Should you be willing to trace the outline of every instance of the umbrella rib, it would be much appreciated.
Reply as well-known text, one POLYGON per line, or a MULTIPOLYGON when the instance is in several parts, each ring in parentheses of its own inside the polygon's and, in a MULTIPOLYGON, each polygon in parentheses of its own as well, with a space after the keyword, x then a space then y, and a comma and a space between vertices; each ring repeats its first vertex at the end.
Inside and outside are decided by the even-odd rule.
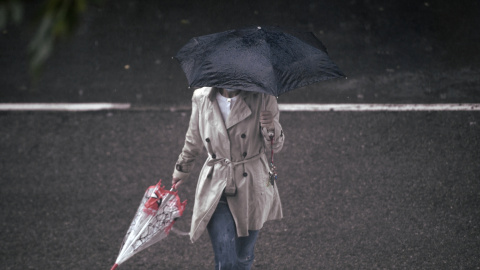
MULTIPOLYGON (((272 75, 274 79, 275 84, 271 85, 276 88, 274 89, 265 89, 267 92, 272 93, 274 96, 279 97, 277 96, 279 95, 274 93, 278 93, 278 77, 277 73, 273 64, 270 64, 270 69, 272 73, 272 75)), ((268 52, 269 59, 273 59, 274 55, 272 54, 272 50, 270 44, 264 41, 266 40, 264 37, 263 41, 265 42, 265 47, 267 48, 268 52)), ((267 34, 264 30, 263 33, 265 37, 267 34)), ((259 30, 261 30, 260 27, 259 30)))

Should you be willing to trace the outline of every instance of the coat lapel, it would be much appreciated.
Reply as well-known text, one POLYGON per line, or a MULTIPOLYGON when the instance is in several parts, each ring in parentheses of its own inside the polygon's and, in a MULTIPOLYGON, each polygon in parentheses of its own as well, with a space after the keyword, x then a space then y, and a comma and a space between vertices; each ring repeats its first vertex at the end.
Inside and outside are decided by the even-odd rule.
POLYGON ((216 100, 216 96, 217 90, 213 87, 208 98, 209 102, 208 107, 209 105, 208 112, 208 116, 207 118, 211 125, 217 127, 217 130, 220 135, 224 136, 227 140, 228 142, 229 138, 225 125, 220 109, 216 100))
POLYGON ((242 91, 235 103, 228 118, 226 122, 226 129, 229 129, 245 119, 252 114, 252 112, 250 108, 247 104, 245 100, 247 97, 245 91, 242 91))

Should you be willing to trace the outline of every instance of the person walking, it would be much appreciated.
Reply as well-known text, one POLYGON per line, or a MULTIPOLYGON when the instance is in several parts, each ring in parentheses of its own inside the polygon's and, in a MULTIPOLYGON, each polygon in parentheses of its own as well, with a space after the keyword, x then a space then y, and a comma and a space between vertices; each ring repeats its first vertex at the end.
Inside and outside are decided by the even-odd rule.
POLYGON ((193 168, 196 159, 205 147, 209 154, 198 177, 190 234, 190 238, 193 243, 207 230, 211 240, 215 258, 215 269, 250 269, 254 259, 254 249, 259 231, 266 221, 283 218, 282 208, 277 186, 269 177, 270 168, 266 153, 277 153, 282 149, 285 137, 279 121, 278 105, 275 97, 255 92, 209 87, 203 87, 194 91, 192 99, 192 111, 184 145, 176 163, 172 178, 172 186, 177 188, 186 181, 193 168))

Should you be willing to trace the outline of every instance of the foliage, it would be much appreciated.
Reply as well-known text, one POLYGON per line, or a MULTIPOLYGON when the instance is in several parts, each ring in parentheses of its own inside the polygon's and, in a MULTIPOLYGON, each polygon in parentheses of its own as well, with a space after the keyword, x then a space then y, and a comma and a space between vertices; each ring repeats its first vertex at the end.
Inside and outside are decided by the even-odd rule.
MULTIPOLYGON (((100 4, 104 2, 103 0, 45 0, 42 4, 38 18, 38 27, 28 47, 29 60, 29 69, 34 80, 38 79, 42 68, 53 50, 55 45, 58 41, 66 39, 74 33, 76 28, 80 22, 82 14, 86 11, 89 4, 100 4)), ((25 0, 0 0, 0 28, 3 29, 11 21, 18 24, 23 20, 24 8, 25 0)))
POLYGON ((4 29, 10 19, 12 21, 16 24, 19 24, 21 21, 23 17, 23 5, 21 1, 17 0, 1 0, 0 3, 0 29, 4 29))

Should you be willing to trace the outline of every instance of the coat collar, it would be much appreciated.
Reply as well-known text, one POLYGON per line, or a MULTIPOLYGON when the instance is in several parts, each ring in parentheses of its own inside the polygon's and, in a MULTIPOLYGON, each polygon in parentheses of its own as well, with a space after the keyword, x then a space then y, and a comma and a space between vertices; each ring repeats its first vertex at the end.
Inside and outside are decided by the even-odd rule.
MULTIPOLYGON (((227 130, 234 126, 245 119, 252 114, 252 112, 246 101, 248 97, 248 91, 241 91, 238 97, 239 97, 235 103, 228 118, 225 122, 225 127, 227 130)), ((219 90, 216 88, 212 88, 208 96, 210 100, 213 105, 213 109, 217 117, 211 118, 219 121, 224 122, 219 108, 216 99, 216 95, 219 90)))
POLYGON ((239 97, 236 101, 226 122, 226 128, 228 129, 234 126, 245 119, 252 114, 252 112, 250 108, 246 102, 246 98, 248 97, 247 92, 243 91, 242 90, 238 96, 239 97))

